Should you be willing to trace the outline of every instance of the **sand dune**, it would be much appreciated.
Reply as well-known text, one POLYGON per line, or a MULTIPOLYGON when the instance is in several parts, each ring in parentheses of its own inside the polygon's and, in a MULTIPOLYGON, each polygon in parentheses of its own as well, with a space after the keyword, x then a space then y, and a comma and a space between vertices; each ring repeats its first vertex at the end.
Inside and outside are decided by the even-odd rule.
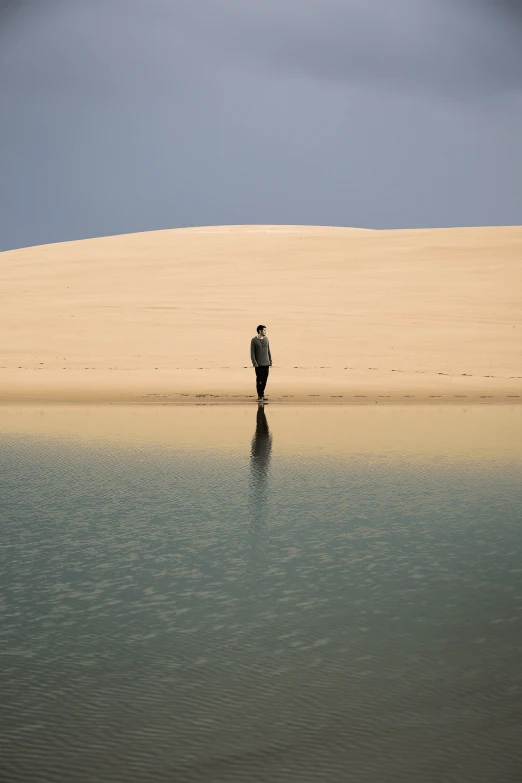
POLYGON ((211 226, 134 234, 26 248, 0 254, 1 330, 3 337, 0 353, 0 401, 129 402, 249 402, 255 399, 254 372, 250 363, 249 344, 258 323, 266 323, 273 359, 267 390, 270 400, 282 402, 382 403, 447 402, 514 403, 522 401, 522 227, 499 227, 389 231, 307 226, 211 226))

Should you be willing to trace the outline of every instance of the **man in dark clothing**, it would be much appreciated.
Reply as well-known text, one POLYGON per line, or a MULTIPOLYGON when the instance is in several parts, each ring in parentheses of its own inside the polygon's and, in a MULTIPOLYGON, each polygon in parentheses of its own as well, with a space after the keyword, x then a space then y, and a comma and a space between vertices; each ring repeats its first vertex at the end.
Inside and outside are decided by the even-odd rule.
POLYGON ((256 388, 258 396, 258 401, 265 401, 264 393, 269 373, 269 367, 272 366, 272 361, 268 339, 266 336, 266 326, 260 324, 257 328, 257 336, 251 339, 251 360, 255 369, 256 377, 256 388))

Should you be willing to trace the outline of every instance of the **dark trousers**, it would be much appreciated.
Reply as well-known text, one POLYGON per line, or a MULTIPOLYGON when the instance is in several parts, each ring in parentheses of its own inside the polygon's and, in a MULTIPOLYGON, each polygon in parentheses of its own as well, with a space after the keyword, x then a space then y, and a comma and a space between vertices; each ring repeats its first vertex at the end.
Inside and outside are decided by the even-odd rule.
POLYGON ((259 366, 254 368, 256 375, 256 388, 258 396, 263 396, 268 378, 269 370, 269 366, 259 366))

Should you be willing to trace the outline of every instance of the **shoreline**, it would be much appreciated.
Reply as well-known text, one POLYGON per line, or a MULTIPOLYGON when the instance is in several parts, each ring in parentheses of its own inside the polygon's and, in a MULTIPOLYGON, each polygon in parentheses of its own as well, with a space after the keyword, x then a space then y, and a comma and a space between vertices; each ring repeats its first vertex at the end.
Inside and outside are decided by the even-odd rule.
MULTIPOLYGON (((292 399, 282 399, 275 397, 267 397, 263 404, 284 406, 301 405, 358 406, 378 405, 410 406, 465 406, 474 405, 485 406, 489 405, 514 406, 522 404, 522 395, 491 396, 455 395, 406 395, 402 396, 392 395, 358 395, 354 396, 344 395, 340 398, 336 395, 310 395, 309 397, 296 396, 292 399)), ((148 407, 159 406, 250 406, 260 404, 256 396, 230 399, 225 394, 221 397, 209 395, 213 399, 202 399, 205 395, 187 396, 187 399, 109 399, 102 397, 68 398, 56 399, 34 396, 23 399, 0 398, 0 407, 27 406, 109 406, 137 406, 148 407)))
MULTIPOLYGON (((0 370, 0 404, 160 404, 164 405, 205 404, 250 405, 257 402, 254 369, 224 369, 203 368, 194 369, 154 371, 129 369, 108 371, 98 370, 0 370)), ((307 368, 276 368, 271 371, 266 391, 267 403, 281 405, 300 404, 362 405, 373 404, 437 404, 450 405, 473 404, 477 405, 500 404, 516 405, 522 403, 522 377, 497 377, 467 374, 434 373, 423 370, 412 371, 360 370, 345 371, 334 368, 311 369, 307 368)))

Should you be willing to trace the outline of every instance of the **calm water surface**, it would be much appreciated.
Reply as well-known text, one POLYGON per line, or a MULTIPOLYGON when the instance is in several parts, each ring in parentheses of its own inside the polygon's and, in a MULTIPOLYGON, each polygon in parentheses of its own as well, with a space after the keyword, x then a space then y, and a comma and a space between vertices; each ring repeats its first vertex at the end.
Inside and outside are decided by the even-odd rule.
MULTIPOLYGON (((333 781, 516 782, 522 778, 522 652, 521 459, 514 454, 463 458, 439 450, 433 455, 380 451, 278 450, 277 419, 268 408, 248 410, 250 432, 238 447, 223 450, 199 440, 196 448, 169 444, 10 431, 1 436, 0 641, 0 760, 2 781, 110 782, 333 781)), ((350 442, 350 428, 338 427, 339 443, 350 442)), ((306 414, 293 422, 306 429, 306 414)))

